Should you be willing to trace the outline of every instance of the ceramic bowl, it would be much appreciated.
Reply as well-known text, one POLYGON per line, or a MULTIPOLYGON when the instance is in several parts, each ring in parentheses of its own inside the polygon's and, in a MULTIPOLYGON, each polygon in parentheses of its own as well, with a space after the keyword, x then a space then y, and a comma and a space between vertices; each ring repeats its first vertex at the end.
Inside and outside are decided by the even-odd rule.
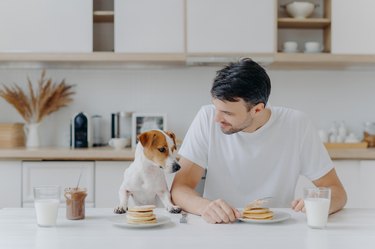
POLYGON ((301 19, 303 19, 309 17, 313 12, 315 8, 315 6, 313 3, 307 2, 299 2, 295 1, 286 5, 286 10, 289 15, 294 18, 301 19))

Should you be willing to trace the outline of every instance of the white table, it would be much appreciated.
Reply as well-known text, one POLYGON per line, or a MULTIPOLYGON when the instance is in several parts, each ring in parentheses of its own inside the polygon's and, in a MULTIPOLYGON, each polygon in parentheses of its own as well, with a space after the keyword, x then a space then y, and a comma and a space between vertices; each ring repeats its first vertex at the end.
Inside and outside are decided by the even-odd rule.
POLYGON ((115 226, 107 219, 114 216, 111 209, 86 209, 86 220, 72 221, 65 219, 65 208, 60 208, 57 227, 51 228, 41 228, 36 225, 35 211, 31 208, 18 209, 0 209, 0 248, 39 248, 43 249, 66 248, 92 249, 101 248, 107 249, 120 248, 124 249, 135 248, 160 249, 169 248, 179 249, 212 248, 218 249, 223 248, 229 249, 234 248, 255 248, 259 249, 268 248, 292 249, 296 248, 323 249, 327 248, 334 249, 349 249, 375 248, 375 209, 346 209, 329 217, 329 223, 327 228, 323 230, 316 230, 307 227, 304 214, 294 212, 288 209, 279 209, 291 214, 292 218, 281 223, 267 224, 251 224, 239 222, 232 224, 207 224, 200 216, 188 215, 188 224, 179 224, 180 215, 174 214, 169 214, 163 209, 156 210, 156 214, 170 215, 172 222, 159 227, 143 229, 132 229, 115 226))

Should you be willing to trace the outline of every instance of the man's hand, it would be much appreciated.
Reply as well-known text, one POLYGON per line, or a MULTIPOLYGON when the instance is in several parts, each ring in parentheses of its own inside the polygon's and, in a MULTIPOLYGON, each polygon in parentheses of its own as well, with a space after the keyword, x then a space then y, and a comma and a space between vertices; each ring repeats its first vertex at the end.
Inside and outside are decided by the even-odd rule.
POLYGON ((241 217, 240 213, 237 209, 233 208, 227 204, 224 200, 218 199, 213 201, 212 201, 205 207, 201 213, 202 218, 208 222, 209 223, 228 223, 236 221, 237 219, 241 217))
POLYGON ((297 212, 305 212, 305 208, 304 201, 301 199, 295 199, 297 200, 293 200, 291 204, 293 210, 297 212))

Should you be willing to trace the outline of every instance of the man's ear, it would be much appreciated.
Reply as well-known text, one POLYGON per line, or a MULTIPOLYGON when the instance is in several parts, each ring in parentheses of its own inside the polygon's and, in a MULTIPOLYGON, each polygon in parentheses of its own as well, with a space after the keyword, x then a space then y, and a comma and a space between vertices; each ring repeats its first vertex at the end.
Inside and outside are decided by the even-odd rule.
POLYGON ((255 114, 256 114, 264 110, 265 108, 265 107, 264 103, 258 103, 257 105, 253 106, 252 110, 254 113, 255 114))

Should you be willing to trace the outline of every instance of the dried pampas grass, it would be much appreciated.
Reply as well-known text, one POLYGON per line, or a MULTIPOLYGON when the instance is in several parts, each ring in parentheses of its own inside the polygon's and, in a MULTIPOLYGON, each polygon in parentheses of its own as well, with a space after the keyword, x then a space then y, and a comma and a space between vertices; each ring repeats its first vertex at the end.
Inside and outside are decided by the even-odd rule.
POLYGON ((45 77, 46 73, 44 69, 41 75, 41 78, 38 83, 38 89, 34 91, 31 80, 28 77, 28 84, 29 96, 16 84, 11 87, 4 86, 0 90, 0 97, 4 98, 9 104, 13 105, 27 123, 39 123, 48 115, 71 103, 73 100, 71 96, 75 93, 72 90, 73 85, 67 85, 64 79, 58 84, 52 83, 52 79, 46 79, 45 77))

